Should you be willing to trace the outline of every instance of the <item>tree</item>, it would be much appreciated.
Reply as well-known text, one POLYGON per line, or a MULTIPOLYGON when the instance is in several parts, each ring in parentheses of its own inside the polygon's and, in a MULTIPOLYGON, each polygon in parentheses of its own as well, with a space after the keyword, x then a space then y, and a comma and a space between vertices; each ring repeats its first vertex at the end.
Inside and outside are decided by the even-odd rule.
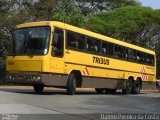
POLYGON ((0 3, 0 76, 4 76, 3 72, 5 69, 5 58, 7 54, 8 50, 9 47, 12 42, 11 38, 12 38, 15 26, 18 24, 29 21, 32 17, 29 13, 29 8, 33 3, 34 0, 1 0, 0 3))
POLYGON ((96 32, 109 36, 138 45, 149 48, 154 49, 155 49, 156 45, 160 38, 159 34, 160 26, 159 22, 160 18, 160 16, 159 18, 160 13, 155 10, 152 9, 147 7, 127 7, 123 8, 116 9, 112 12, 102 12, 95 15, 89 18, 88 21, 86 28, 87 28, 96 32))
POLYGON ((31 13, 33 17, 34 15, 34 21, 41 21, 39 20, 43 21, 41 20, 45 21, 53 19, 52 18, 52 12, 56 5, 58 0, 39 0, 33 4, 34 5, 30 7, 30 15, 31 13))
POLYGON ((81 13, 80 9, 78 7, 75 2, 75 0, 59 0, 56 6, 53 10, 53 13, 52 20, 55 20, 70 24, 77 26, 82 26, 84 22, 84 17, 81 13))
MULTIPOLYGON (((7 46, 6 44, 9 44, 8 40, 9 41, 10 41, 13 35, 14 30, 16 25, 19 24, 29 21, 32 17, 29 12, 29 7, 33 4, 33 0, 9 0, 5 1, 7 0, 2 0, 0 6, 0 31, 2 38, 0 39, 4 38, 8 38, 6 39, 5 39, 3 43, 7 43, 5 44, 3 45, 7 46)), ((3 47, 0 48, 1 50, 3 47)), ((7 48, 6 46, 5 48, 7 48)))
MULTIPOLYGON (((137 7, 127 7, 115 9, 114 11, 110 12, 102 12, 95 15, 94 15, 88 19, 88 21, 86 25, 86 28, 95 32, 101 33, 101 34, 105 35, 124 41, 134 44, 144 47, 154 50, 156 50, 157 56, 157 60, 160 60, 160 34, 160 10, 154 10, 150 8, 146 7, 139 7, 135 6, 137 7)), ((158 70, 157 74, 158 73, 160 73, 160 71, 159 66, 157 66, 158 70)), ((160 65, 160 64, 156 64, 158 65, 160 65)))
POLYGON ((141 5, 139 1, 138 3, 138 0, 76 0, 77 4, 81 10, 84 16, 86 16, 90 15, 94 13, 105 11, 112 11, 116 8, 131 6, 139 6, 141 5))

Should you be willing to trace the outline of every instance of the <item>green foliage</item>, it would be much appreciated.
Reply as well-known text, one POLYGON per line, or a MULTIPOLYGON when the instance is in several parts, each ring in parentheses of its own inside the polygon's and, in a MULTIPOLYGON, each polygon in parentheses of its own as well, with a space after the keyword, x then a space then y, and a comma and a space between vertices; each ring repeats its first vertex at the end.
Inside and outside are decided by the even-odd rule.
POLYGON ((39 1, 34 3, 30 8, 30 14, 32 14, 34 22, 35 21, 44 21, 51 20, 52 18, 52 12, 56 5, 58 0, 39 0, 39 1))
MULTIPOLYGON (((89 18, 88 21, 86 28, 87 28, 93 31, 106 35, 125 41, 139 45, 145 47, 143 46, 153 49, 155 48, 155 43, 153 44, 147 44, 158 34, 159 28, 159 14, 160 16, 159 12, 147 7, 127 7, 123 8, 116 9, 112 12, 102 12, 95 15, 89 18)), ((155 41, 158 39, 154 40, 155 41)))
POLYGON ((77 26, 82 26, 84 22, 84 17, 81 13, 80 9, 78 7, 75 2, 75 0, 59 0, 56 6, 53 10, 53 13, 52 20, 60 21, 66 23, 71 24, 77 26))
POLYGON ((90 30, 93 31, 118 39, 124 41, 138 45, 144 47, 151 49, 156 51, 157 57, 157 75, 160 74, 160 31, 160 10, 154 10, 150 8, 146 7, 141 7, 137 6, 135 7, 127 7, 115 9, 114 11, 110 12, 101 12, 97 14, 96 14, 89 18, 85 27, 90 30))
POLYGON ((76 0, 76 1, 84 16, 92 15, 93 14, 98 12, 107 11, 112 11, 116 8, 118 8, 130 6, 139 6, 141 5, 139 1, 138 3, 138 0, 76 0))

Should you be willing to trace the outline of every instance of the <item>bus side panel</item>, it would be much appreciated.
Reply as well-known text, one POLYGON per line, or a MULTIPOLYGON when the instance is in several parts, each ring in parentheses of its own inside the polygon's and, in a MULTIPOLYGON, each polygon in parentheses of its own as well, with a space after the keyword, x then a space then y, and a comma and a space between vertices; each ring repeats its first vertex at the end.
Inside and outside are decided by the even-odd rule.
POLYGON ((138 79, 139 77, 142 81, 149 82, 154 82, 154 67, 149 67, 145 65, 138 64, 120 60, 115 59, 111 58, 103 57, 95 55, 83 53, 81 52, 71 50, 67 50, 67 53, 65 57, 65 68, 67 72, 68 75, 71 71, 76 70, 80 71, 82 76, 83 76, 82 85, 82 87, 90 87, 109 88, 123 88, 123 86, 128 78, 132 77, 134 81, 138 79), (109 59, 109 63, 110 62, 108 65, 104 64, 100 64, 99 62, 95 62, 93 61, 93 57, 98 58, 109 59), (142 75, 146 75, 146 79, 142 79, 142 75), (146 74, 146 73, 150 73, 151 74, 146 74), (143 72, 144 70, 145 72, 145 73, 143 72))
POLYGON ((89 87, 90 88, 108 88, 115 89, 119 89, 123 88, 125 81, 124 80, 112 79, 99 78, 87 77, 83 77, 82 87, 85 88, 89 87))
POLYGON ((67 81, 68 75, 62 74, 54 74, 48 73, 50 74, 42 74, 42 83, 46 86, 62 87, 66 87, 67 83, 67 81))

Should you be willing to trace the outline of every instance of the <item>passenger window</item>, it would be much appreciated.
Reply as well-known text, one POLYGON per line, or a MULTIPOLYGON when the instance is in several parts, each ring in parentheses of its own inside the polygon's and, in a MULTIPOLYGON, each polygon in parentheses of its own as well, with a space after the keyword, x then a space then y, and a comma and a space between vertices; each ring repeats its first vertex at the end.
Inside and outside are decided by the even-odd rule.
POLYGON ((125 48, 121 46, 117 45, 115 45, 115 53, 114 54, 115 58, 121 58, 121 59, 125 58, 125 48))
POLYGON ((71 32, 67 32, 67 46, 70 47, 74 48, 78 48, 78 43, 76 39, 76 33, 71 32))
POLYGON ((145 63, 146 59, 146 54, 142 52, 137 52, 137 61, 141 63, 145 63))
POLYGON ((147 64, 148 64, 153 66, 154 64, 154 56, 149 54, 147 54, 147 56, 146 60, 147 64))
POLYGON ((137 57, 136 59, 136 51, 132 49, 128 49, 128 57, 129 61, 136 61, 137 57))
POLYGON ((78 45, 78 49, 83 50, 85 49, 86 37, 84 35, 78 34, 77 35, 77 39, 78 45))
POLYGON ((72 48, 84 50, 85 48, 85 36, 84 36, 80 34, 68 31, 67 32, 67 47, 71 47, 72 48))
POLYGON ((95 39, 90 37, 88 37, 87 40, 87 50, 92 52, 99 53, 100 53, 101 50, 100 45, 100 40, 95 39))
POLYGON ((60 28, 55 28, 53 36, 52 47, 52 56, 61 57, 63 56, 64 46, 64 35, 63 30, 59 29, 60 28))
POLYGON ((111 56, 113 56, 114 52, 114 44, 110 43, 108 43, 108 48, 107 52, 108 50, 108 55, 111 56))
POLYGON ((107 42, 102 42, 102 54, 107 55, 108 55, 107 50, 108 52, 108 46, 107 42))
POLYGON ((127 48, 125 48, 125 59, 129 60, 129 49, 127 48))
POLYGON ((114 45, 112 43, 106 42, 102 42, 102 54, 110 56, 113 56, 114 49, 114 45))

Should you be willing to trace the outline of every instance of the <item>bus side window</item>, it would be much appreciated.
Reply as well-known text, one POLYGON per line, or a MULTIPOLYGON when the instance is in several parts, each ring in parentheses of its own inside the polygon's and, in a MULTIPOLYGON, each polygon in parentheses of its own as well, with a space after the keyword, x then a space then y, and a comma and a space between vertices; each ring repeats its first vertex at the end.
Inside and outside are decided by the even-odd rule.
POLYGON ((155 65, 154 60, 154 56, 152 55, 150 55, 150 63, 153 67, 155 65))
POLYGON ((128 48, 125 48, 125 59, 128 60, 129 58, 128 52, 128 48))
POLYGON ((102 54, 113 57, 114 50, 112 49, 114 49, 114 45, 113 44, 108 42, 102 41, 102 54))
POLYGON ((100 40, 94 38, 88 37, 87 38, 88 51, 96 53, 100 53, 101 52, 100 43, 101 45, 100 40))
POLYGON ((114 53, 114 44, 110 43, 107 43, 108 49, 107 50, 107 54, 112 57, 113 57, 114 53))
POLYGON ((120 52, 119 45, 115 45, 114 56, 116 58, 120 58, 121 53, 120 52))
POLYGON ((121 46, 119 46, 119 57, 122 59, 126 59, 126 54, 125 47, 121 46))
POLYGON ((85 41, 86 37, 84 35, 78 34, 77 33, 77 37, 78 47, 77 45, 78 49, 83 50, 85 50, 86 39, 85 41))
POLYGON ((78 48, 79 44, 77 40, 77 36, 76 33, 68 31, 67 32, 67 47, 76 48, 78 48))
POLYGON ((109 51, 108 47, 108 43, 106 42, 102 42, 102 54, 107 55, 108 55, 108 51, 109 51))
POLYGON ((146 54, 142 52, 139 52, 138 50, 137 55, 137 61, 140 63, 145 63, 146 59, 146 54))
POLYGON ((118 58, 118 54, 117 51, 118 53, 117 49, 117 45, 115 45, 114 50, 114 57, 117 58, 118 58))
POLYGON ((136 61, 135 51, 132 49, 128 48, 128 57, 129 61, 136 61))
POLYGON ((108 47, 107 49, 108 45, 107 47, 107 42, 102 42, 102 54, 107 55, 107 51, 108 47))
POLYGON ((59 29, 60 28, 55 28, 53 36, 52 47, 52 56, 61 57, 63 56, 64 47, 63 49, 64 43, 64 35, 63 30, 59 29))
POLYGON ((150 65, 154 66, 154 56, 149 54, 147 54, 146 63, 150 65))

